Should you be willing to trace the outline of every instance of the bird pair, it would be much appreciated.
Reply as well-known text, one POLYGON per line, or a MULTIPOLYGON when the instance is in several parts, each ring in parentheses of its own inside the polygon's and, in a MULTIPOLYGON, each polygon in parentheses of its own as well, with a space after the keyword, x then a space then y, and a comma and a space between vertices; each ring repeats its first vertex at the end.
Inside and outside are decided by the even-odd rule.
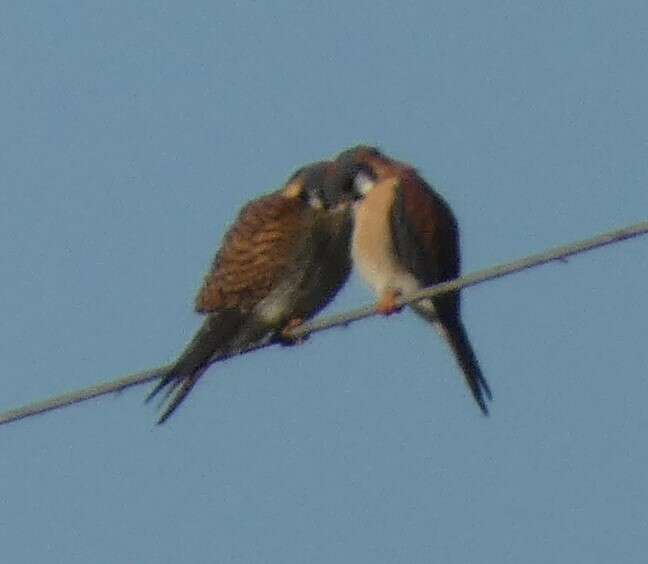
MULTIPOLYGON (((178 407, 210 364, 219 359, 236 354, 257 344, 286 339, 287 330, 314 316, 331 301, 347 280, 353 264, 378 295, 377 309, 386 315, 397 311, 397 297, 460 275, 459 233, 456 220, 449 206, 419 175, 410 165, 391 159, 373 147, 357 146, 341 153, 333 160, 317 162, 298 169, 281 189, 252 201, 242 208, 236 221, 227 233, 196 298, 195 310, 207 316, 202 326, 180 356, 162 375, 148 400, 165 388, 168 401, 159 419, 162 424, 178 407)), ((410 305, 416 313, 435 325, 450 345, 473 396, 483 413, 487 414, 486 398, 491 400, 491 394, 461 320, 459 293, 450 293, 410 305)))

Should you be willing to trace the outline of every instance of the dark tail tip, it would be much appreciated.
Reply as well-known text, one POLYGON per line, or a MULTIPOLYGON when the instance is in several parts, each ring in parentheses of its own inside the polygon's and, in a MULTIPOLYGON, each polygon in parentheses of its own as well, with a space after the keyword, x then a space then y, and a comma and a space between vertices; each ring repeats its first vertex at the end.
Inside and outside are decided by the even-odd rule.
POLYGON ((171 383, 170 388, 167 392, 165 399, 173 394, 173 396, 157 421, 157 425, 161 425, 171 416, 184 400, 202 374, 204 370, 200 370, 190 375, 182 378, 177 378, 171 383))
POLYGON ((163 396, 160 400, 158 408, 163 409, 156 425, 161 425, 171 416, 184 400, 204 371, 204 369, 199 369, 192 373, 186 375, 174 365, 160 374, 160 379, 151 392, 145 398, 144 403, 148 403, 155 398, 162 392, 163 396), (165 402, 167 405, 163 408, 165 402))
POLYGON ((144 401, 145 404, 150 402, 152 399, 156 397, 158 393, 168 385, 173 378, 173 372, 169 370, 169 371, 160 374, 160 378, 158 382, 150 393, 146 397, 144 401))
MULTIPOLYGON (((484 398, 484 395, 478 392, 476 395, 473 390, 473 395, 481 411, 484 416, 489 416, 490 414, 488 406, 484 398)), ((491 401, 492 398, 486 393, 486 397, 491 401)))

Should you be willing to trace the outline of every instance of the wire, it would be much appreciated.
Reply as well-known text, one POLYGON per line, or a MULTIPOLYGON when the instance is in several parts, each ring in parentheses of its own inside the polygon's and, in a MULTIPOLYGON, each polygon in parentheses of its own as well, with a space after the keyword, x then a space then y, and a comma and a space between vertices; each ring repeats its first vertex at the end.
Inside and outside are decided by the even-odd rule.
MULTIPOLYGON (((594 249, 648 233, 648 220, 636 224, 610 231, 591 238, 552 248, 543 252, 472 273, 453 280, 429 287, 399 299, 396 305, 404 305, 423 299, 454 291, 508 275, 594 249)), ((98 384, 0 413, 0 425, 4 424, 115 392, 155 380, 168 369, 169 365, 159 367, 134 373, 118 379, 98 384)), ((341 326, 346 326, 351 323, 377 314, 375 306, 370 305, 339 314, 325 317, 305 323, 290 331, 287 336, 300 340, 311 334, 341 326)), ((269 340, 238 353, 244 354, 276 344, 269 340)), ((215 360, 219 362, 231 357, 224 356, 215 360)))

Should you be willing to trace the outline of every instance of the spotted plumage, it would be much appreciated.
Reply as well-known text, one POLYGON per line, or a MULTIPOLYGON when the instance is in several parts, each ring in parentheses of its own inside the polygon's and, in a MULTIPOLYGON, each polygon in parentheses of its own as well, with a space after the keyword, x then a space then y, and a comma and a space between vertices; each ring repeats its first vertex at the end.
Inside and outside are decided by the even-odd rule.
POLYGON ((348 192, 335 185, 332 163, 326 161, 313 164, 298 170, 282 189, 256 199, 244 206, 233 225, 226 234, 195 301, 196 312, 206 315, 205 321, 185 350, 166 372, 150 395, 149 400, 164 388, 169 401, 158 421, 163 422, 174 412, 210 364, 222 357, 235 354, 251 346, 280 338, 282 330, 314 315, 329 303, 347 279, 350 269, 350 248, 351 218, 348 192))

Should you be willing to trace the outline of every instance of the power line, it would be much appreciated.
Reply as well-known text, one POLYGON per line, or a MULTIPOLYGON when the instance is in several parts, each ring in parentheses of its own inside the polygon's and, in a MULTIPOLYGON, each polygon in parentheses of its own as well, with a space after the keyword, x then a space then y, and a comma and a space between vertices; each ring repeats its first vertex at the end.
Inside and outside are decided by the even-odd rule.
MULTIPOLYGON (((456 279, 426 288, 397 300, 399 305, 405 305, 418 300, 435 296, 478 284, 567 257, 648 233, 648 220, 639 223, 607 232, 591 238, 552 248, 543 252, 475 272, 456 279)), ((165 365, 159 367, 134 373, 121 378, 57 396, 0 413, 0 425, 77 403, 155 380, 170 366, 165 365)), ((325 317, 308 322, 290 331, 289 336, 299 340, 311 334, 351 323, 377 314, 374 306, 370 305, 339 314, 325 317)), ((238 354, 245 354, 275 344, 269 340, 245 350, 238 354)), ((218 358, 219 363, 230 356, 218 358)))

